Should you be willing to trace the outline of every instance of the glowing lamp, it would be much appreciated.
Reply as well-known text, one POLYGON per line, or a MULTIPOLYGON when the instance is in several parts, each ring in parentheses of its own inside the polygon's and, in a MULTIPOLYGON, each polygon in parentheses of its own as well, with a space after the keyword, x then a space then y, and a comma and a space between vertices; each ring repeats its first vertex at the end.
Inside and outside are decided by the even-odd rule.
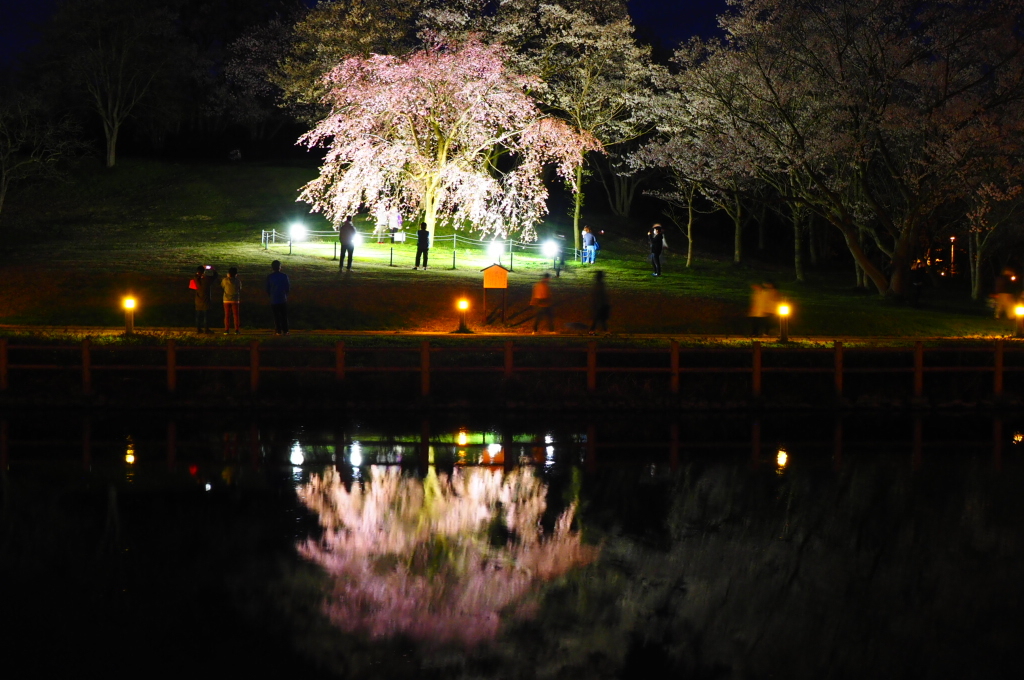
POLYGON ((783 303, 778 305, 777 312, 780 317, 788 317, 791 313, 791 308, 789 304, 783 303))
POLYGON ((137 303, 136 299, 130 295, 122 299, 122 304, 125 314, 125 335, 131 335, 134 331, 134 310, 136 309, 137 303))
POLYGON ((549 258, 554 258, 558 255, 559 251, 559 247, 557 243, 552 240, 547 240, 542 246, 542 253, 544 257, 549 258))
POLYGON ((304 241, 307 236, 307 229, 302 223, 293 223, 290 228, 289 235, 290 233, 290 240, 295 241, 304 241))
POLYGON ((457 303, 457 307, 460 311, 464 311, 468 310, 469 306, 469 301, 465 298, 460 298, 457 303))
POLYGON ((466 323, 466 316, 470 305, 468 298, 459 298, 456 304, 456 307, 459 311, 460 323, 457 333, 471 333, 466 323))
POLYGON ((1016 329, 1015 336, 1019 338, 1024 338, 1024 304, 1019 303, 1015 306, 1014 310, 1016 318, 1016 329))
POLYGON ((504 241, 494 240, 488 245, 487 249, 488 257, 494 262, 499 262, 502 255, 505 249, 505 245, 504 241))
POLYGON ((1015 314, 1018 318, 1024 317, 1024 303, 1016 305, 1014 310, 1015 314))
POLYGON ((125 462, 130 465, 135 464, 135 457, 133 449, 128 449, 125 456, 125 462))
POLYGON ((466 446, 468 442, 468 434, 464 431, 460 431, 457 436, 457 442, 459 446, 466 446))
POLYGON ((364 242, 362 234, 361 234, 357 232, 354 236, 353 239, 353 244, 359 246, 361 246, 364 242))
POLYGON ((792 310, 791 306, 787 303, 783 302, 778 305, 776 311, 778 315, 780 332, 779 341, 782 342, 788 342, 788 328, 789 320, 792 310))
POLYGON ((779 468, 784 468, 788 463, 788 452, 784 449, 779 449, 777 453, 776 461, 779 468))

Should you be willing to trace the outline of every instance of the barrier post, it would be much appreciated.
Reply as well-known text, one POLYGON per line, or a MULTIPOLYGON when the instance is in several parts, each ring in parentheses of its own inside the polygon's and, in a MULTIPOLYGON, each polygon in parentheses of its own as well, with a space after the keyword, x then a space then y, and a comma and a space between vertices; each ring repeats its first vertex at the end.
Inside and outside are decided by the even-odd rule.
POLYGON ((343 381, 345 378, 345 343, 342 341, 337 341, 335 349, 335 373, 337 381, 343 381))
POLYGON ((597 345, 595 341, 589 341, 587 348, 587 388, 590 393, 596 391, 597 385, 597 345))
POLYGON ((166 351, 167 357, 166 363, 167 373, 167 386, 168 392, 173 393, 176 391, 176 348, 175 341, 172 339, 167 341, 167 347, 166 351))
POLYGON ((0 391, 4 391, 8 389, 8 343, 6 338, 0 338, 0 391))
POLYGON ((1003 392, 1004 366, 1004 340, 998 339, 995 344, 994 355, 994 363, 993 392, 995 397, 1001 397, 1003 392))
POLYGON ((92 395, 91 358, 91 340, 87 337, 83 339, 81 352, 82 354, 82 381, 83 393, 86 395, 92 395))
POLYGON ((257 393, 259 386, 259 375, 260 357, 259 342, 254 340, 250 342, 250 389, 252 393, 257 393))
POLYGON ((423 341, 421 348, 421 397, 428 397, 430 393, 430 345, 429 341, 423 341))
POLYGON ((838 340, 834 342, 834 369, 835 373, 834 378, 835 392, 837 398, 842 398, 843 394, 843 383, 844 377, 843 370, 843 342, 838 340))
POLYGON ((756 398, 761 397, 762 369, 762 358, 761 343, 758 341, 754 341, 752 347, 752 396, 756 398))
POLYGON ((680 381, 680 363, 679 344, 677 340, 672 340, 670 350, 671 392, 674 396, 679 393, 680 381))

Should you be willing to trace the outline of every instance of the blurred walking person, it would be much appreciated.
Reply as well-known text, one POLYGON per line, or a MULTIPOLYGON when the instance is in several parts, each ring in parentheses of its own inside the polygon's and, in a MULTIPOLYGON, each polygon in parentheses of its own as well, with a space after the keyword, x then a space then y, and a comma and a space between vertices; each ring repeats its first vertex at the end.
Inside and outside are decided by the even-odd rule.
POLYGON ((287 335, 289 331, 287 315, 287 309, 288 295, 290 291, 290 281, 288 276, 281 271, 281 262, 276 260, 271 263, 272 273, 266 277, 266 291, 270 298, 270 302, 275 324, 275 335, 287 335))
POLYGON ((545 272, 540 281, 534 284, 530 303, 536 310, 534 320, 533 333, 537 332, 541 318, 546 318, 550 333, 555 331, 553 312, 551 302, 550 279, 550 274, 545 272))
POLYGON ((604 281, 604 272, 600 270, 595 272, 594 283, 591 292, 591 300, 592 322, 589 333, 592 335, 598 330, 608 332, 607 322, 610 315, 610 306, 604 281))
POLYGON ((417 232, 417 247, 414 270, 419 270, 422 255, 422 268, 426 271, 428 264, 428 257, 430 246, 430 234, 427 228, 427 225, 424 221, 417 232))
POLYGON ((774 283, 770 281, 766 281, 760 284, 752 284, 751 302, 748 314, 751 320, 751 335, 758 338, 768 331, 769 319, 776 311, 779 301, 779 295, 774 283))
POLYGON ((351 270, 352 264, 352 260, 357 232, 352 221, 351 217, 347 217, 339 227, 339 241, 340 245, 339 262, 339 271, 345 267, 346 253, 348 258, 347 265, 347 270, 351 270))
POLYGON ((230 267, 226 277, 222 278, 220 284, 223 291, 224 321, 224 334, 229 334, 231 329, 231 322, 233 318, 235 334, 240 334, 240 296, 243 285, 237 275, 237 267, 230 267))

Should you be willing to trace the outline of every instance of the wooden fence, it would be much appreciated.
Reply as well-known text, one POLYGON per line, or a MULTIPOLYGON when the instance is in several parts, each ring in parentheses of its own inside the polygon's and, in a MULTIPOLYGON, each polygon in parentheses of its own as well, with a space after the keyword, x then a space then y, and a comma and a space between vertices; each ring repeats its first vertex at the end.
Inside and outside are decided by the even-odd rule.
POLYGON ((1008 355, 1024 356, 1024 348, 1007 348, 1001 339, 988 346, 925 347, 921 341, 910 347, 860 347, 850 350, 837 340, 831 348, 779 347, 765 348, 757 341, 747 347, 681 348, 676 340, 663 347, 623 348, 599 346, 595 341, 573 346, 517 346, 512 340, 500 345, 467 347, 433 346, 426 339, 417 347, 349 347, 341 340, 333 346, 309 347, 266 346, 254 340, 247 346, 183 346, 170 339, 162 346, 110 345, 95 347, 87 337, 80 345, 64 346, 13 344, 0 337, 0 392, 11 389, 11 376, 50 371, 80 371, 83 394, 92 395, 94 373, 110 371, 136 372, 155 371, 166 373, 166 391, 175 393, 181 372, 234 371, 248 373, 250 392, 258 393, 262 375, 269 373, 331 373, 339 383, 354 373, 418 373, 421 397, 430 397, 432 376, 443 373, 493 373, 508 381, 518 374, 533 372, 585 373, 587 392, 598 392, 601 374, 667 374, 671 394, 679 394, 681 379, 690 374, 748 374, 750 397, 761 398, 764 374, 832 374, 835 397, 844 397, 844 379, 851 374, 909 374, 915 399, 925 396, 925 374, 952 373, 987 373, 992 375, 991 394, 995 399, 1004 395, 1004 377, 1009 373, 1024 371, 1022 363, 1006 364, 1008 355), (847 365, 847 356, 852 355, 902 355, 905 365, 847 365), (181 358, 198 353, 237 353, 240 361, 216 365, 182 362, 181 358), (266 362, 266 357, 290 354, 321 355, 319 365, 284 365, 266 362), (390 365, 353 364, 350 357, 362 355, 405 355, 411 360, 390 365), (16 362, 12 358, 35 352, 67 353, 67 360, 56 363, 16 362), (439 365, 431 357, 442 356, 453 358, 470 354, 494 357, 490 363, 439 365), (97 361, 97 351, 104 359, 130 353, 152 355, 153 361, 143 363, 117 363, 97 361), (647 356, 646 362, 660 365, 616 365, 607 359, 616 355, 647 356), (734 365, 694 364, 694 359, 711 355, 726 356, 734 365), (781 358, 817 358, 818 365, 784 365, 781 358), (517 354, 543 354, 547 362, 517 361, 517 354), (956 364, 926 360, 951 355, 957 356, 956 364), (981 361, 970 363, 959 360, 966 354, 980 355, 981 361))

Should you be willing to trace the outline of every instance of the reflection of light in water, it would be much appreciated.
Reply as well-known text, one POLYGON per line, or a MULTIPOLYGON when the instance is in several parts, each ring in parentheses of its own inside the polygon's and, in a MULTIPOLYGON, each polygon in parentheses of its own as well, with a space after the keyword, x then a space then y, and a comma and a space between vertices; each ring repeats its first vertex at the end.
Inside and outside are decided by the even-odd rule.
POLYGON ((353 442, 350 448, 349 462, 354 467, 360 467, 363 463, 363 458, 361 450, 361 446, 359 442, 353 442))
POLYGON ((210 491, 212 490, 212 486, 210 483, 206 483, 205 485, 205 489, 206 491, 210 491))
POLYGON ((502 448, 501 444, 497 443, 492 443, 487 446, 487 451, 491 456, 495 456, 501 452, 502 448))
POLYGON ((1020 432, 1015 432, 1013 435, 1013 444, 1019 444, 1024 442, 1024 435, 1020 432))
POLYGON ((555 450, 554 446, 547 446, 545 450, 546 455, 545 460, 545 466, 548 467, 553 466, 555 461, 554 458, 554 454, 555 450))
POLYGON ((293 466, 302 466, 304 462, 304 455, 301 447, 298 441, 294 441, 290 453, 290 461, 293 466))
POLYGON ((460 431, 457 436, 457 442, 458 446, 466 446, 468 442, 468 434, 464 431, 460 431))
POLYGON ((530 467, 504 474, 493 469, 457 468, 448 476, 431 468, 423 479, 413 478, 390 466, 369 466, 366 483, 346 489, 343 478, 331 467, 298 488, 299 497, 317 514, 324 530, 322 537, 298 545, 303 555, 323 567, 331 578, 325 597, 325 612, 338 628, 377 637, 408 637, 416 640, 469 645, 496 638, 503 615, 522 618, 530 612, 531 593, 536 587, 596 558, 597 548, 583 545, 579 532, 571 530, 576 508, 574 501, 557 517, 553 529, 545 534, 540 521, 547 511, 548 488, 530 467))
POLYGON ((130 465, 135 464, 135 453, 134 444, 132 438, 128 436, 125 457, 125 462, 130 465))
POLYGON ((783 448, 779 448, 776 459, 777 465, 780 469, 786 467, 788 463, 788 455, 787 451, 783 448))
POLYGON ((547 444, 553 444, 553 438, 550 434, 546 434, 544 437, 544 443, 547 444))

